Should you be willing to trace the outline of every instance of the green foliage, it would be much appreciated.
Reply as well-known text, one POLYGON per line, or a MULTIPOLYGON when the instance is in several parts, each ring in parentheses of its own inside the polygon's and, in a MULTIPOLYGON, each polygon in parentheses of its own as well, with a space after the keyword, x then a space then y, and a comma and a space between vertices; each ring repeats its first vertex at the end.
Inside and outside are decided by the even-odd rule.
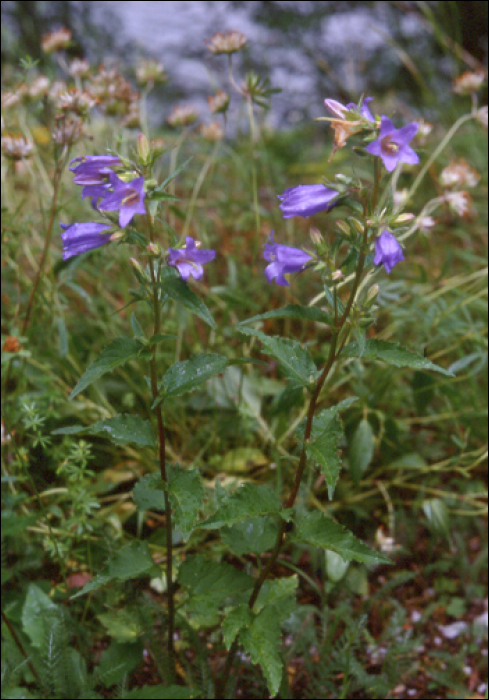
POLYGON ((155 447, 155 441, 152 427, 149 421, 144 420, 140 417, 135 415, 123 414, 106 420, 98 421, 90 426, 72 426, 58 429, 53 431, 52 434, 57 435, 69 435, 81 433, 96 434, 106 434, 116 445, 132 444, 155 447))
POLYGON ((211 626, 217 624, 220 610, 225 603, 241 597, 243 593, 249 591, 253 584, 253 579, 248 575, 223 562, 218 563, 208 559, 201 555, 194 555, 187 558, 180 567, 178 580, 180 584, 186 591, 188 595, 183 608, 194 626, 211 626))
POLYGON ((136 358, 144 347, 142 343, 134 339, 124 338, 121 337, 114 340, 107 346, 102 351, 97 359, 90 366, 83 375, 71 393, 68 399, 72 399, 97 379, 107 373, 131 360, 136 358))
POLYGON ((96 576, 71 598, 75 598, 84 595, 104 586, 113 580, 124 581, 130 580, 145 575, 154 575, 159 572, 152 559, 147 543, 143 542, 134 542, 119 550, 107 563, 103 571, 96 576))
POLYGON ((249 483, 245 483, 237 489, 219 505, 218 511, 205 520, 198 524, 201 529, 216 529, 226 526, 234 525, 250 518, 265 515, 284 515, 279 499, 269 487, 249 483))
POLYGON ((297 530, 293 537, 295 541, 326 549, 331 549, 341 556, 346 561, 356 561, 368 564, 382 563, 390 563, 390 559, 369 547, 359 540, 348 530, 320 512, 316 511, 298 517, 296 524, 297 530))
POLYGON ((172 465, 168 486, 170 502, 174 509, 175 517, 175 525, 181 531, 182 535, 186 540, 189 537, 196 522, 199 511, 202 507, 204 495, 204 491, 200 475, 197 470, 186 470, 181 468, 176 465, 172 465))
POLYGON ((192 391, 210 378, 224 371, 228 363, 227 358, 221 355, 201 353, 186 361, 176 363, 170 367, 164 375, 161 383, 161 387, 164 397, 168 399, 192 391))
POLYGON ((349 447, 348 457, 349 463, 349 472, 354 482, 358 484, 362 476, 370 464, 373 456, 374 448, 374 435, 372 427, 370 423, 367 419, 362 419, 358 425, 352 437, 349 447))
POLYGON ((168 277, 161 285, 163 296, 162 301, 166 301, 167 299, 171 299, 182 305, 207 323, 211 328, 215 328, 215 322, 208 308, 196 293, 188 287, 182 279, 175 277, 168 277))
POLYGON ((447 376, 453 376, 453 373, 439 366, 403 347, 399 343, 374 339, 366 341, 365 347, 361 349, 357 343, 350 343, 342 350, 342 356, 347 357, 360 357, 363 359, 379 359, 389 364, 399 367, 407 367, 419 370, 421 369, 439 372, 447 376))
MULTIPOLYGON (((343 435, 343 429, 338 414, 341 409, 349 406, 356 400, 352 398, 344 401, 332 408, 323 410, 315 417, 310 438, 306 444, 306 454, 311 462, 320 466, 322 472, 325 476, 328 487, 329 499, 333 498, 334 490, 340 474, 341 462, 338 453, 340 441, 343 435)), ((304 420, 297 430, 299 439, 303 440, 305 425, 304 420)))
POLYGON ((259 339, 262 343, 264 351, 276 359, 282 368, 287 377, 295 384, 301 385, 309 388, 313 381, 317 378, 318 372, 317 368, 308 350, 304 348, 298 341, 277 337, 270 337, 258 330, 240 326, 238 330, 243 334, 253 336, 259 339))

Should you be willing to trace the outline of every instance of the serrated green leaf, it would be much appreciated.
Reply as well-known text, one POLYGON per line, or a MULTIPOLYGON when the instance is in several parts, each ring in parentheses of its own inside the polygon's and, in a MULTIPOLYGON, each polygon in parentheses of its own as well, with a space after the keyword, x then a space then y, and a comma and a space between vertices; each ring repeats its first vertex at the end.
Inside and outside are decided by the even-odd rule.
POLYGON ((442 373, 447 376, 454 377, 453 373, 433 363, 427 359, 405 348, 398 343, 375 339, 371 339, 366 341, 364 350, 362 354, 358 343, 349 343, 342 351, 341 356, 346 357, 360 357, 363 359, 378 359, 395 366, 400 367, 407 367, 419 370, 430 370, 442 373))
POLYGON ((193 698, 198 698, 200 694, 193 689, 175 685, 166 686, 162 685, 155 685, 151 686, 143 686, 135 690, 129 691, 122 696, 128 700, 190 700, 193 698))
POLYGON ((278 514, 281 509, 281 505, 280 501, 274 492, 268 487, 264 485, 245 483, 237 488, 229 497, 218 509, 216 513, 197 526, 206 529, 215 529, 236 524, 248 518, 257 516, 278 514))
POLYGON ((97 617, 111 637, 118 642, 122 643, 129 642, 136 642, 142 631, 141 622, 141 618, 133 611, 125 608, 115 611, 111 611, 99 614, 97 617))
POLYGON ((243 629, 250 626, 254 618, 253 614, 247 604, 243 604, 233 609, 225 616, 222 624, 223 638, 225 646, 229 650, 239 632, 243 629))
POLYGON ((250 656, 253 663, 257 664, 262 668, 271 696, 275 696, 278 692, 282 678, 283 662, 279 648, 281 632, 280 622, 277 618, 276 609, 273 605, 263 609, 255 618, 252 625, 240 632, 239 639, 245 650, 250 656))
POLYGON ((94 381, 104 374, 111 371, 117 367, 138 356, 139 352, 143 349, 144 345, 135 339, 125 338, 117 338, 104 348, 99 356, 90 366, 86 371, 77 384, 70 395, 69 400, 73 399, 77 395, 94 381))
POLYGON ((144 649, 144 645, 141 641, 139 645, 134 643, 120 643, 112 641, 108 648, 103 651, 100 658, 100 662, 97 668, 97 675, 105 687, 120 683, 139 663, 144 649))
POLYGON ((240 323, 239 326, 262 320, 281 318, 289 318, 303 320, 310 320, 330 325, 334 322, 332 316, 320 308, 311 306, 287 305, 287 306, 254 316, 240 323))
POLYGON ((230 527, 224 528, 221 533, 221 537, 224 544, 235 554, 239 556, 251 553, 260 554, 272 548, 276 542, 278 530, 278 525, 277 520, 269 516, 248 518, 241 522, 230 527))
POLYGON ((107 572, 98 574, 90 581, 79 591, 70 597, 70 600, 86 594, 98 589, 106 585, 113 578, 107 572))
MULTIPOLYGON (((310 438, 306 445, 306 453, 309 460, 319 466, 326 479, 328 487, 328 497, 332 499, 341 468, 341 460, 339 454, 339 443, 343 435, 343 430, 339 415, 340 410, 346 408, 355 401, 357 397, 352 397, 341 402, 332 408, 324 410, 314 417, 310 438)), ((297 428, 297 436, 299 440, 304 441, 305 420, 297 428)))
POLYGON ((287 377, 291 379, 294 383, 309 387, 318 374, 316 366, 308 350, 302 347, 299 342, 291 339, 287 339, 276 336, 268 336, 261 332, 255 329, 243 327, 238 328, 240 333, 256 337, 262 342, 263 346, 264 352, 275 358, 279 363, 287 377))
POLYGON ((80 433, 97 434, 106 432, 108 437, 116 444, 136 444, 142 446, 150 446, 154 447, 156 444, 151 423, 138 416, 129 414, 122 414, 109 419, 99 421, 89 426, 71 426, 54 430, 51 434, 75 434, 80 433))
MULTIPOLYGON (((295 573, 293 576, 280 578, 265 582, 261 589, 256 602, 255 609, 258 611, 267 606, 274 605, 281 607, 284 603, 285 599, 289 599, 289 603, 295 601, 298 584, 298 577, 295 573)), ((286 614, 279 616, 281 620, 285 619, 286 614)))
POLYGON ((228 363, 227 358, 221 355, 213 354, 201 353, 188 360, 176 363, 168 369, 163 378, 161 384, 162 390, 167 398, 181 395, 194 389, 212 377, 224 371, 228 363))
POLYGON ((143 476, 134 487, 132 495, 135 503, 142 510, 165 510, 164 494, 165 488, 164 484, 159 473, 154 473, 143 476))
POLYGON ((142 328, 139 323, 137 318, 134 313, 131 313, 131 325, 135 336, 139 336, 143 337, 144 336, 144 332, 142 328))
POLYGON ((187 539, 191 533, 204 499, 204 490, 199 472, 196 470, 185 470, 179 467, 172 466, 169 483, 169 495, 171 504, 175 511, 175 524, 181 532, 184 538, 187 539))
POLYGON ((157 568, 152 559, 146 542, 133 542, 117 552, 106 564, 104 570, 88 583, 79 591, 69 599, 73 599, 104 586, 112 580, 116 579, 122 581, 136 578, 145 574, 150 575, 155 572, 157 568))
POLYGON ((207 559, 201 554, 187 557, 180 567, 178 580, 180 585, 187 590, 189 597, 184 605, 186 611, 194 621, 199 622, 204 626, 217 624, 219 620, 219 610, 227 601, 235 599, 252 588, 254 584, 254 578, 224 562, 217 562, 207 559))
POLYGON ((52 620, 56 618, 58 614, 58 606, 36 585, 32 583, 28 587, 26 596, 22 611, 22 623, 24 633, 28 636, 35 647, 41 647, 45 639, 46 631, 52 620))
POLYGON ((368 564, 375 563, 391 563, 390 559, 366 545, 358 539, 349 531, 320 512, 316 511, 303 516, 297 521, 297 530, 291 539, 325 549, 330 549, 336 552, 346 561, 352 560, 368 564))
POLYGON ((350 474, 354 482, 358 485, 359 481, 370 464, 374 451, 374 433, 369 421, 366 419, 362 419, 354 432, 349 448, 349 468, 350 474))
POLYGON ((118 551, 112 559, 108 563, 108 571, 111 577, 122 581, 136 578, 144 574, 148 574, 156 568, 151 556, 147 542, 133 542, 118 551))
POLYGON ((181 278, 169 278, 159 285, 162 289, 163 295, 163 301, 169 298, 184 305, 188 309, 203 320, 212 328, 216 328, 215 322, 209 310, 202 300, 191 290, 181 278))

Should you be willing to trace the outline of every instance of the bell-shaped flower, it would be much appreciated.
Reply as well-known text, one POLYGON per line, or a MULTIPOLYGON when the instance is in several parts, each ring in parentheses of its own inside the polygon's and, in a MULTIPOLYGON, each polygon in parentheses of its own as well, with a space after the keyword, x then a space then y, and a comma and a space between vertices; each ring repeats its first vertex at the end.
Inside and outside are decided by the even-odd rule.
POLYGON ((265 270, 265 275, 269 283, 274 281, 281 286, 289 286, 289 282, 284 278, 284 274, 298 272, 304 269, 307 264, 312 258, 312 256, 300 249, 284 245, 274 243, 274 232, 272 231, 270 235, 270 242, 264 246, 264 259, 270 263, 265 270))
POLYGON ((84 156, 73 159, 70 163, 69 169, 74 173, 73 183, 83 186, 82 194, 82 198, 92 197, 92 208, 97 209, 96 204, 98 199, 105 197, 109 194, 109 174, 112 173, 111 168, 122 164, 119 158, 115 156, 103 155, 105 156, 84 156))
POLYGON ((417 123, 413 122, 405 126, 400 129, 396 129, 388 117, 382 116, 381 121, 379 138, 375 141, 366 147, 366 151, 373 155, 381 157, 387 171, 392 172, 400 162, 405 162, 409 164, 415 164, 419 162, 419 157, 412 148, 408 145, 417 133, 418 127, 417 123))
POLYGON ((103 233, 111 228, 112 226, 100 223, 89 222, 85 223, 76 223, 69 225, 59 223, 64 230, 61 236, 63 243, 63 259, 65 260, 71 257, 88 251, 104 245, 110 241, 110 236, 103 233))
POLYGON ((109 172, 108 176, 113 192, 108 192, 97 207, 102 211, 108 211, 119 210, 119 225, 123 228, 128 225, 135 214, 143 214, 146 212, 144 202, 145 197, 144 186, 144 177, 136 178, 127 183, 122 180, 113 172, 109 172))
POLYGON ((383 265, 388 275, 394 267, 396 265, 404 259, 403 251, 400 245, 392 233, 385 229, 384 229, 375 242, 375 248, 374 265, 383 265))
POLYGON ((318 184, 314 185, 301 185, 287 189, 278 197, 281 201, 280 207, 283 213, 283 218, 289 218, 299 216, 306 218, 312 215, 324 210, 328 211, 335 205, 331 203, 338 194, 337 191, 329 189, 324 184, 318 184))
POLYGON ((203 264, 210 262, 216 257, 216 251, 209 249, 200 251, 192 237, 186 237, 186 243, 185 247, 178 249, 169 249, 168 264, 171 266, 176 267, 183 280, 187 281, 190 276, 197 280, 201 279, 204 273, 203 264))
POLYGON ((103 155, 105 156, 80 156, 70 161, 69 170, 74 173, 74 183, 82 185, 91 184, 99 184, 101 173, 105 175, 109 172, 111 168, 122 164, 119 158, 116 156, 103 155))

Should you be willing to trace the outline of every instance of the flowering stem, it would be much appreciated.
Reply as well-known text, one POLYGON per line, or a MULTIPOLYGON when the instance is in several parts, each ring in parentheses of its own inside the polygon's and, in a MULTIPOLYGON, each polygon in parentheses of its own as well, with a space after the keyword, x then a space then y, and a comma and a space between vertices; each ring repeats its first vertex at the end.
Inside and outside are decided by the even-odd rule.
MULTIPOLYGON (((167 556, 166 563, 166 572, 168 596, 168 637, 167 641, 168 663, 170 678, 171 683, 175 676, 174 626, 175 612, 172 580, 173 574, 172 517, 170 501, 167 488, 168 480, 166 465, 165 447, 166 437, 161 408, 161 404, 159 402, 154 409, 156 415, 158 430, 160 473, 165 487, 164 494, 166 541, 167 556)), ((149 264, 153 293, 154 335, 159 335, 161 314, 160 299, 153 259, 150 257, 149 264)), ((151 390, 153 402, 158 399, 158 389, 156 355, 156 343, 152 348, 152 354, 150 362, 150 376, 151 390)), ((151 243, 155 242, 153 222, 148 206, 146 204, 147 218, 151 243)))
MULTIPOLYGON (((343 342, 338 349, 338 339, 354 302, 365 264, 367 244, 367 226, 365 225, 362 244, 355 274, 355 278, 344 313, 340 319, 335 323, 329 349, 328 359, 319 379, 312 393, 307 414, 302 449, 293 485, 286 503, 285 508, 289 509, 294 506, 307 464, 307 455, 306 448, 311 436, 314 416, 319 398, 323 387, 331 371, 343 348, 343 342)), ((286 522, 281 519, 275 546, 266 565, 262 570, 253 588, 248 604, 249 608, 253 608, 262 587, 273 567, 282 549, 288 529, 286 522)), ((216 684, 216 700, 223 700, 226 696, 226 686, 238 646, 238 639, 236 638, 231 646, 221 677, 216 684)))

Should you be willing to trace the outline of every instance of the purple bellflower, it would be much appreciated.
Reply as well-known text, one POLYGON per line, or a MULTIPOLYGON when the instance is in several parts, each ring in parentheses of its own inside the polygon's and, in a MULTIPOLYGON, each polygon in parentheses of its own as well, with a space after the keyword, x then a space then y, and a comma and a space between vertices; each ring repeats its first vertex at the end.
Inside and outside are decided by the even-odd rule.
POLYGON ((332 190, 321 184, 314 185, 301 185, 287 189, 278 197, 281 201, 280 207, 283 213, 283 218, 289 218, 299 216, 306 218, 312 215, 324 210, 328 211, 335 205, 330 202, 337 196, 338 192, 332 190))
POLYGON ((111 168, 122 164, 119 158, 115 156, 104 155, 106 156, 80 156, 70 161, 69 170, 75 173, 74 180, 75 184, 94 184, 99 181, 96 178, 101 171, 107 172, 111 168))
MULTIPOLYGON (((374 99, 371 97, 366 97, 363 101, 360 110, 360 114, 369 121, 373 123, 376 122, 368 106, 368 104, 374 99)), ((354 103, 347 103, 346 107, 349 111, 358 109, 358 105, 354 103)))
POLYGON ((379 138, 375 141, 366 147, 366 151, 373 155, 381 157, 387 171, 392 172, 399 162, 404 162, 411 164, 415 164, 419 162, 419 158, 415 152, 408 144, 413 139, 417 132, 418 128, 418 124, 414 122, 406 125, 400 129, 396 129, 388 117, 382 116, 381 121, 379 138))
POLYGON ((99 223, 90 223, 75 223, 70 225, 64 224, 60 224, 64 231, 61 235, 64 249, 63 254, 63 259, 65 260, 71 257, 88 251, 104 245, 110 241, 110 236, 101 232, 111 229, 110 225, 99 223))
POLYGON ((145 197, 144 186, 144 177, 136 178, 127 183, 122 180, 114 173, 110 171, 108 176, 113 192, 105 192, 105 196, 99 204, 98 208, 103 211, 108 211, 119 210, 119 224, 121 228, 127 226, 135 214, 142 214, 146 213, 144 202, 145 197))
POLYGON ((199 250, 193 238, 186 236, 186 243, 185 247, 178 249, 169 249, 168 264, 171 266, 176 267, 183 280, 187 281, 190 276, 199 281, 203 276, 204 272, 202 265, 215 259, 216 253, 214 250, 199 250))
POLYGON ((383 264, 386 271, 389 274, 394 267, 396 265, 404 259, 404 255, 400 245, 392 233, 385 229, 384 229, 375 242, 375 251, 374 264, 379 265, 383 264))
POLYGON ((264 246, 264 259, 271 263, 265 268, 265 275, 269 283, 274 281, 281 286, 290 286, 288 281, 284 278, 284 274, 298 272, 304 269, 306 265, 312 258, 312 256, 300 249, 279 244, 274 244, 274 232, 272 231, 270 235, 270 242, 264 246))
POLYGON ((99 198, 109 195, 109 173, 112 173, 111 168, 122 164, 118 157, 105 155, 107 156, 89 156, 77 157, 70 162, 69 168, 74 174, 74 184, 83 185, 82 198, 92 197, 92 207, 96 209, 96 203, 99 198))

